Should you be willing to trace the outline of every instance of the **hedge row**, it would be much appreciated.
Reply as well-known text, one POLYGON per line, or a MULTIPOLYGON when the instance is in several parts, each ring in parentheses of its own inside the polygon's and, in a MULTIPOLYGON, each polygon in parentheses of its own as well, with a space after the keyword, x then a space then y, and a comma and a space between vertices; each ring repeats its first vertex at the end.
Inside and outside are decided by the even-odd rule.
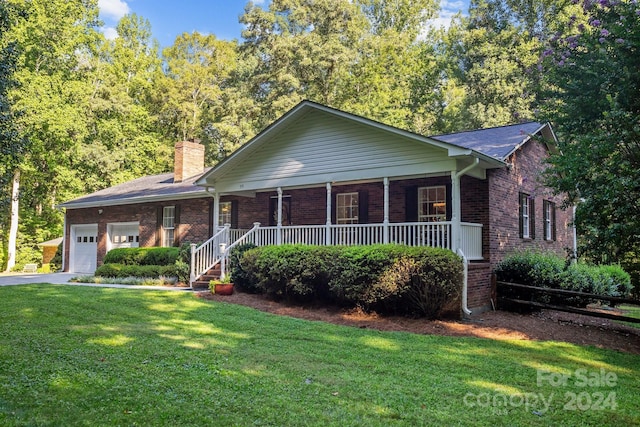
POLYGON ((272 297, 301 303, 315 302, 354 306, 383 313, 419 315, 434 318, 459 300, 463 276, 463 267, 461 259, 450 251, 436 248, 389 245, 333 247, 295 245, 283 245, 252 248, 246 245, 231 255, 231 278, 239 289, 246 292, 264 293, 272 297))
POLYGON ((101 277, 123 278, 128 277, 150 278, 167 277, 178 277, 175 264, 169 265, 130 265, 115 263, 109 263, 98 267, 94 275, 101 277))
POLYGON ((105 256, 104 260, 104 264, 143 265, 167 265, 174 264, 178 258, 181 249, 177 247, 140 247, 136 248, 118 248, 110 250, 105 256))
MULTIPOLYGON (((605 296, 626 297, 631 293, 632 287, 629 274, 624 271, 619 265, 603 265, 597 266, 582 264, 567 264, 563 259, 552 253, 530 252, 519 252, 507 257, 497 265, 495 271, 497 280, 547 288, 571 290, 605 296)), ((533 298, 540 302, 557 303, 583 307, 596 300, 578 297, 541 296, 533 298)))

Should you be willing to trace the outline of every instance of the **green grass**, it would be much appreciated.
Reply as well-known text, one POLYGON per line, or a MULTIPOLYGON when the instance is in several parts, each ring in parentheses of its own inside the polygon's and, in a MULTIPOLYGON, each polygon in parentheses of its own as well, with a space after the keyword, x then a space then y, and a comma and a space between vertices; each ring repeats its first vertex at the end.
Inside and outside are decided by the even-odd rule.
MULTIPOLYGON (((640 319, 640 306, 632 305, 620 305, 618 308, 624 312, 624 316, 626 316, 640 319)), ((619 322, 619 323, 637 328, 640 328, 640 323, 626 322, 619 322)))
POLYGON ((272 315, 236 305, 200 300, 186 292, 154 291, 45 285, 0 287, 0 426, 220 425, 299 426, 477 425, 484 426, 637 425, 640 421, 640 358, 634 355, 558 342, 506 341, 419 335, 351 328, 272 315), (553 386, 548 379, 560 379, 562 374, 570 375, 564 385, 553 386), (548 410, 532 396, 552 399, 548 410), (551 378, 547 372, 539 385, 538 370, 555 373, 551 378), (604 375, 614 383, 603 384, 598 377, 604 375), (582 387, 584 373, 593 383, 582 387))

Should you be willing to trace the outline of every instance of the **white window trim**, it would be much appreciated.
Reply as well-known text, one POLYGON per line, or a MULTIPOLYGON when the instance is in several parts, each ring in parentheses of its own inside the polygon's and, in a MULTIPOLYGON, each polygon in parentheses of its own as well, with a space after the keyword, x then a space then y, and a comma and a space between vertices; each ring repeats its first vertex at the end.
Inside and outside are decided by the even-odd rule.
POLYGON ((358 203, 360 203, 359 196, 359 192, 349 192, 345 193, 336 193, 336 224, 359 224, 359 205, 356 205, 355 216, 347 217, 341 217, 341 208, 349 208, 348 212, 352 213, 354 205, 350 204, 349 206, 345 205, 341 205, 341 199, 344 200, 348 195, 351 202, 353 200, 354 196, 358 203))
POLYGON ((168 247, 173 246, 175 239, 175 205, 170 206, 163 206, 162 229, 162 247, 168 247), (172 216, 167 216, 167 212, 168 208, 172 210, 172 216), (170 217, 172 225, 166 225, 170 217), (171 233, 171 239, 168 238, 170 231, 171 233), (169 243, 168 240, 172 240, 169 243))
POLYGON ((522 237, 527 239, 531 237, 530 228, 530 203, 529 196, 525 194, 522 200, 522 237))
POLYGON ((446 186, 442 185, 436 186, 427 186, 418 188, 417 202, 418 206, 418 211, 417 215, 418 221, 423 222, 433 222, 446 221, 447 201, 447 197, 446 186), (421 214, 422 206, 426 203, 444 203, 444 214, 423 215, 421 214), (444 199, 442 200, 434 200, 432 201, 428 199, 425 201, 423 198, 424 190, 427 192, 432 189, 434 190, 443 189, 444 199))

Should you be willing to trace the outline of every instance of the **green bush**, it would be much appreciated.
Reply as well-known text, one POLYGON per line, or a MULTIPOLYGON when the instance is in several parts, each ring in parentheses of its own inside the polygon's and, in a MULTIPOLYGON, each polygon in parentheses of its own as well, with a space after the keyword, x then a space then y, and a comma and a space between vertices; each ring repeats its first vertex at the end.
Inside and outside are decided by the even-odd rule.
POLYGON ((95 276, 102 277, 122 278, 129 277, 149 278, 168 277, 177 277, 175 265, 129 265, 123 264, 111 263, 109 264, 104 264, 95 270, 95 276))
POLYGON ((437 316, 448 303, 459 298, 462 280, 462 260, 450 251, 432 248, 414 248, 398 245, 335 247, 293 245, 281 245, 256 248, 244 251, 241 261, 244 280, 253 282, 253 289, 271 296, 297 302, 318 302, 360 307, 382 313, 416 314, 431 317, 437 316))
POLYGON ((290 301, 305 302, 316 300, 326 300, 328 296, 328 276, 332 260, 331 253, 333 248, 329 247, 298 245, 282 245, 280 246, 268 246, 249 250, 247 254, 255 253, 256 257, 250 256, 242 260, 244 264, 248 266, 247 262, 252 259, 254 263, 250 273, 255 279, 257 289, 274 298, 283 298, 290 301))
POLYGON ((244 268, 243 258, 246 252, 257 247, 252 243, 245 243, 232 248, 229 257, 229 266, 231 278, 232 281, 239 291, 249 293, 258 293, 261 291, 257 286, 257 279, 251 275, 250 271, 244 268))
POLYGON ((180 254, 180 248, 176 247, 141 247, 137 248, 118 248, 110 250, 105 256, 104 260, 104 264, 110 264, 112 263, 128 265, 171 265, 175 263, 180 254))
MULTIPOLYGON (((629 274, 624 271, 619 265, 589 265, 582 263, 567 265, 563 259, 553 253, 527 252, 521 252, 510 255, 496 266, 495 271, 497 280, 553 289, 563 289, 605 296, 628 296, 632 288, 629 274)), ((516 296, 523 299, 546 303, 570 305, 580 307, 584 307, 590 303, 598 301, 597 298, 590 298, 575 296, 549 296, 527 290, 503 291, 502 296, 516 296)))

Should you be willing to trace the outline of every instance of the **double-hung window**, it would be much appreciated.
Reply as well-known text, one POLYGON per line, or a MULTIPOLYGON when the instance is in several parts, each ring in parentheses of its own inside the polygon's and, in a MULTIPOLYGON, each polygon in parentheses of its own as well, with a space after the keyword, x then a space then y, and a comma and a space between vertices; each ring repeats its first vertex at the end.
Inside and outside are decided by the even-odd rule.
POLYGON ((418 188, 418 221, 425 222, 429 222, 446 221, 446 186, 433 186, 431 187, 422 187, 418 188))
POLYGON ((535 200, 529 194, 523 193, 519 193, 519 225, 520 237, 526 239, 535 239, 535 200))
POLYGON ((225 224, 231 224, 232 218, 232 204, 231 200, 226 202, 220 202, 219 207, 218 226, 222 227, 225 224))
POLYGON ((336 220, 337 224, 359 224, 359 192, 351 192, 349 193, 340 193, 336 195, 336 220))
POLYGON ((544 199, 543 205, 544 223, 544 239, 548 241, 555 241, 556 237, 555 203, 544 199))
POLYGON ((170 247, 174 245, 175 239, 175 206, 166 206, 163 208, 162 227, 162 246, 166 247, 170 247))

